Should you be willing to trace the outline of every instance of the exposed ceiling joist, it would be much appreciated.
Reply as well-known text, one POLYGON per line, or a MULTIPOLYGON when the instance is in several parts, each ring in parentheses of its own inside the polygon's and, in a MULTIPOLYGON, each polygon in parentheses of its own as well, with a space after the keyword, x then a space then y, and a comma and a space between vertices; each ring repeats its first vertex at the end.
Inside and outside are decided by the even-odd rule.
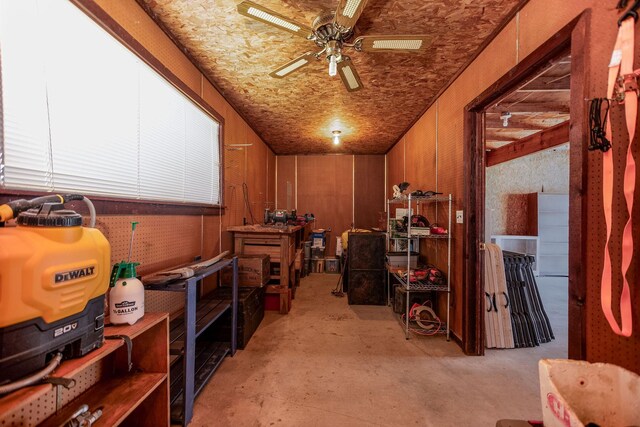
POLYGON ((487 143, 492 142, 507 142, 509 143, 517 141, 519 139, 516 137, 514 137, 507 134, 503 134, 495 132, 491 132, 488 128, 485 134, 485 138, 487 142, 487 143))
POLYGON ((550 113, 562 113, 569 114, 569 103, 561 103, 555 102, 551 103, 539 102, 521 102, 508 105, 497 105, 489 108, 486 112, 495 113, 501 113, 505 111, 512 113, 535 113, 539 112, 550 113))
POLYGON ((540 123, 532 122, 523 117, 513 116, 509 118, 507 127, 503 126, 503 120, 495 113, 491 115, 496 117, 486 117, 485 124, 487 129, 493 128, 497 129, 522 130, 541 130, 548 126, 546 126, 540 123))
POLYGON ((486 141, 485 145, 486 149, 487 152, 491 152, 493 150, 506 146, 510 144, 510 142, 492 141, 486 141))
POLYGON ((540 77, 528 84, 519 89, 518 92, 545 92, 570 91, 570 75, 558 77, 540 77))
POLYGON ((496 149, 487 153, 486 158, 486 162, 487 166, 492 166, 527 155, 563 144, 569 141, 569 136, 570 122, 566 121, 562 123, 544 130, 535 134, 519 140, 511 144, 496 149))

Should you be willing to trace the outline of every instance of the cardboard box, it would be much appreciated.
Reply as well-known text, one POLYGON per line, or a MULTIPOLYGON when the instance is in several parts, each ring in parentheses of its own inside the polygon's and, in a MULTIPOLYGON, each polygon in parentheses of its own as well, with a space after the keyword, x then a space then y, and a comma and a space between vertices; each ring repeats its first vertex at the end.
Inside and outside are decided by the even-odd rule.
MULTIPOLYGON (((262 287, 270 280, 270 255, 238 255, 238 286, 251 286, 262 287)), ((221 286, 232 286, 232 274, 233 272, 231 267, 227 267, 221 271, 221 286)))

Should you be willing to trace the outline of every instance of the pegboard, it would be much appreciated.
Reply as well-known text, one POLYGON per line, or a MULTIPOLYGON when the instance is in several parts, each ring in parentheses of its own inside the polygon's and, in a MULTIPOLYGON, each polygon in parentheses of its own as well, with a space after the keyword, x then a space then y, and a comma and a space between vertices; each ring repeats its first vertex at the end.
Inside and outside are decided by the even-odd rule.
MULTIPOLYGON (((196 256, 203 256, 203 216, 144 215, 99 215, 95 226, 101 230, 110 243, 111 247, 111 265, 128 259, 132 220, 139 222, 136 229, 135 233, 131 260, 140 263, 137 269, 139 275, 144 275, 168 268, 186 264, 192 262, 196 256)), ((151 312, 165 312, 174 313, 182 309, 184 298, 182 293, 145 291, 145 310, 151 312)), ((219 241, 219 235, 211 238, 215 241, 219 241)))
MULTIPOLYGON (((636 191, 634 203, 634 216, 635 224, 633 232, 634 248, 634 258, 627 278, 631 287, 633 319, 633 335, 629 338, 620 337, 613 333, 605 318, 600 305, 600 282, 602 271, 604 246, 606 239, 603 211, 602 190, 602 156, 600 152, 587 153, 588 182, 587 201, 582 205, 587 207, 586 226, 586 252, 587 256, 586 269, 586 356, 588 361, 613 363, 631 370, 640 374, 640 287, 639 289, 640 232, 638 211, 640 207, 640 181, 636 175, 636 191)), ((619 301, 622 284, 622 278, 620 269, 621 257, 621 235, 628 216, 626 206, 622 192, 623 180, 623 168, 626 163, 626 153, 628 146, 626 125, 623 106, 612 105, 610 119, 613 135, 612 147, 614 159, 614 203, 611 248, 610 252, 613 269, 615 275, 612 281, 613 312, 619 320, 619 301)), ((605 97, 608 71, 607 67, 617 31, 617 13, 598 4, 594 6, 591 19, 590 74, 586 80, 591 83, 590 96, 605 97)), ((640 65, 640 36, 636 30, 636 51, 634 63, 640 65)), ((639 142, 637 132, 633 147, 636 161, 640 158, 639 142)))
POLYGON ((74 387, 67 389, 61 386, 53 387, 59 391, 57 391, 58 410, 67 405, 72 401, 101 380, 106 374, 104 366, 104 360, 101 360, 100 363, 96 363, 92 364, 72 377, 76 382, 74 387))
POLYGON ((86 391, 101 380, 107 373, 105 370, 106 358, 89 366, 75 375, 71 377, 75 381, 75 385, 68 390, 62 386, 54 386, 51 390, 32 402, 18 409, 12 413, 5 414, 0 421, 0 427, 27 426, 36 426, 68 404, 74 399, 86 391))
POLYGON ((28 427, 35 426, 43 421, 56 411, 56 391, 54 386, 54 388, 36 400, 22 407, 11 413, 5 414, 1 420, 0 418, 0 427, 16 427, 21 426, 28 427))

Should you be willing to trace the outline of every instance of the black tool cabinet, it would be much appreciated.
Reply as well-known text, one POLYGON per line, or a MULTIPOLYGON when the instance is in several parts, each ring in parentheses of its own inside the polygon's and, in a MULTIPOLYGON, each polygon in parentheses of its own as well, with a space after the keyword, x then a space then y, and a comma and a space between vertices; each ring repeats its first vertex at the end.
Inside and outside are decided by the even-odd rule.
POLYGON ((347 258, 348 268, 346 273, 348 277, 348 303, 352 305, 386 305, 386 274, 385 263, 386 239, 385 234, 376 232, 366 233, 350 232, 348 239, 348 254, 347 258))
POLYGON ((232 259, 224 260, 202 270, 190 278, 165 285, 146 285, 145 290, 183 292, 185 300, 184 313, 170 322, 170 389, 171 421, 186 426, 192 419, 194 401, 225 357, 234 355, 237 347, 237 338, 236 333, 238 313, 238 267, 237 256, 232 259), (231 298, 227 299, 199 298, 199 290, 203 279, 231 265, 233 269, 233 276, 231 298), (219 319, 226 313, 231 313, 231 325, 228 340, 219 340, 215 333, 219 319))

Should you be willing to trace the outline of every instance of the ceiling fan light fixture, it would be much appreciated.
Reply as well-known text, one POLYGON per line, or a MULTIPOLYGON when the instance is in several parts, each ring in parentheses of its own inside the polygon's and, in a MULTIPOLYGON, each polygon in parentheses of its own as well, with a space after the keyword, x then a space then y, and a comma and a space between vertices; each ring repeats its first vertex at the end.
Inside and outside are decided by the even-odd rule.
POLYGON ((337 60, 335 55, 330 55, 329 60, 329 76, 332 77, 336 76, 337 72, 337 60))
POLYGON ((423 40, 419 39, 415 39, 413 40, 374 40, 372 47, 373 49, 398 50, 418 50, 422 47, 423 40))
POLYGON ((273 24, 287 29, 294 32, 298 32, 301 28, 291 23, 276 16, 267 13, 267 12, 257 9, 253 7, 248 7, 247 14, 254 16, 262 20, 269 22, 273 24))

